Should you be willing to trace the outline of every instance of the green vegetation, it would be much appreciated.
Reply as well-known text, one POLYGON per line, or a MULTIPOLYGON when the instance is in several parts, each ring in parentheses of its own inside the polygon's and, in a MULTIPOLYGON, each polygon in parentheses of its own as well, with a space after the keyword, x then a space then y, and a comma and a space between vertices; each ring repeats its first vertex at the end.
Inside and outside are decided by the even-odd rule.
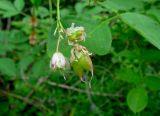
POLYGON ((136 116, 158 116, 160 111, 160 26, 160 0, 47 0, 0 0, 0 116, 50 116, 136 116), (56 66, 51 60, 52 56, 57 50, 61 52, 61 59, 56 61, 63 61, 56 66), (75 27, 80 26, 80 29, 72 34, 66 34, 69 27, 74 23, 75 27), (68 45, 68 39, 74 45, 68 45), (87 83, 91 80, 91 88, 87 83), (93 80, 91 75, 93 67, 93 80), (61 68, 61 70, 54 70, 57 68, 61 68), (63 54, 67 61, 64 61, 63 54), (81 55, 78 60, 79 53, 81 55), (67 65, 64 69, 63 65, 67 65))

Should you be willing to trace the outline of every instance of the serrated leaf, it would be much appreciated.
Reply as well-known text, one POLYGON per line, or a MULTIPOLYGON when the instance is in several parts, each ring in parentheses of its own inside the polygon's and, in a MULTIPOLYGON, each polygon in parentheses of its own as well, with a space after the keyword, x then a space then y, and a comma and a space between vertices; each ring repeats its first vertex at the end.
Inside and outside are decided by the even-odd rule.
POLYGON ((10 76, 16 76, 16 68, 15 64, 13 60, 9 58, 1 58, 0 61, 0 72, 5 75, 10 76))
POLYGON ((160 24, 151 18, 147 16, 137 13, 125 13, 121 15, 122 20, 132 28, 134 29, 148 41, 152 44, 159 49, 160 49, 160 24))
POLYGON ((135 88, 129 91, 128 95, 127 96, 127 103, 130 109, 135 113, 140 112, 147 106, 148 100, 148 96, 146 90, 142 87, 139 87, 135 88))
POLYGON ((25 4, 24 0, 15 0, 14 4, 16 8, 18 11, 19 12, 21 12, 23 9, 25 4))
POLYGON ((19 14, 17 13, 19 13, 15 7, 14 4, 7 0, 1 0, 0 3, 0 9, 4 10, 3 11, 2 14, 3 12, 3 17, 6 17, 4 18, 9 17, 19 14))
POLYGON ((7 11, 15 11, 16 10, 14 6, 10 1, 6 0, 0 0, 0 9, 7 11))

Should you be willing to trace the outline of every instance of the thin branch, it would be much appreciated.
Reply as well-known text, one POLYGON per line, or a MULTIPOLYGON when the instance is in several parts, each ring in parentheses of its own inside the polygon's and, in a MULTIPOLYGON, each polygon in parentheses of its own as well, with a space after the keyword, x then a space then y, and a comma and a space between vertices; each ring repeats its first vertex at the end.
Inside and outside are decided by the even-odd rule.
POLYGON ((36 104, 38 103, 34 103, 36 102, 32 100, 21 96, 13 93, 10 93, 6 91, 0 90, 0 94, 4 94, 3 95, 12 97, 20 100, 35 107, 40 110, 51 112, 51 110, 49 109, 44 105, 40 103, 36 104))
POLYGON ((117 93, 113 94, 109 93, 104 93, 98 92, 86 91, 82 89, 77 88, 63 84, 59 84, 54 82, 48 81, 47 82, 48 84, 52 86, 56 86, 61 88, 70 90, 75 91, 81 93, 83 93, 93 95, 99 96, 110 97, 121 97, 121 95, 117 93))
POLYGON ((52 11, 53 11, 52 4, 52 0, 49 0, 49 10, 50 14, 49 12, 50 16, 50 22, 52 23, 53 14, 52 11))
POLYGON ((36 90, 35 88, 39 86, 45 82, 49 77, 50 76, 46 76, 46 77, 39 78, 39 79, 35 85, 34 87, 29 93, 26 97, 27 98, 31 97, 36 90))

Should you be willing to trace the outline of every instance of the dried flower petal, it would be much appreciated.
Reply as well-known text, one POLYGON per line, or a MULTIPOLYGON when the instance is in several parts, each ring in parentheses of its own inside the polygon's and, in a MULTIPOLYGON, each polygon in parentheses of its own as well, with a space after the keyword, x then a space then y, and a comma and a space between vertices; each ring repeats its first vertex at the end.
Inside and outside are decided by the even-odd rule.
POLYGON ((73 45, 73 44, 81 41, 85 41, 86 34, 84 28, 85 27, 78 26, 80 27, 76 26, 78 27, 74 27, 74 23, 72 23, 71 27, 66 29, 66 35, 68 39, 68 43, 69 45, 73 45))

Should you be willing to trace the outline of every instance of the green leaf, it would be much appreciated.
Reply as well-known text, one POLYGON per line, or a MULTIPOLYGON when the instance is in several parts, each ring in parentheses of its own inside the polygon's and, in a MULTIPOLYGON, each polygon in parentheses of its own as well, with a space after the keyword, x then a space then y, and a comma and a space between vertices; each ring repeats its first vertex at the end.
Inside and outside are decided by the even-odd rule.
POLYGON ((152 44, 159 49, 160 49, 160 24, 156 22, 156 21, 149 17, 141 14, 135 13, 125 13, 121 15, 122 20, 132 28, 134 29, 148 41, 152 44))
POLYGON ((15 49, 16 46, 8 41, 10 40, 9 34, 12 32, 10 31, 1 31, 0 34, 0 45, 1 43, 0 50, 0 54, 8 51, 13 51, 11 50, 15 49))
POLYGON ((13 5, 10 1, 6 0, 1 0, 0 3, 0 9, 4 10, 3 11, 2 14, 3 12, 3 17, 10 17, 18 14, 19 13, 15 7, 14 4, 13 5))
POLYGON ((47 8, 40 6, 39 8, 38 6, 37 13, 41 18, 47 17, 45 16, 49 16, 49 10, 47 8))
POLYGON ((112 40, 111 32, 107 21, 106 21, 99 23, 95 23, 95 25, 91 23, 90 24, 90 28, 88 30, 88 37, 86 38, 86 42, 84 42, 84 45, 93 53, 99 55, 104 55, 108 53, 110 51, 112 40))
POLYGON ((26 56, 22 57, 19 63, 20 69, 23 71, 27 70, 28 67, 33 61, 34 60, 32 56, 26 56))
POLYGON ((48 71, 49 67, 49 62, 48 61, 50 60, 45 57, 47 56, 44 56, 42 57, 38 60, 36 60, 36 61, 33 65, 32 69, 31 70, 31 77, 34 77, 34 79, 37 79, 38 77, 47 75, 49 70, 48 71))
POLYGON ((37 7, 41 4, 42 0, 30 0, 32 4, 36 7, 37 7))
POLYGON ((15 10, 13 11, 8 11, 4 12, 3 17, 6 18, 14 16, 20 13, 15 10))
POLYGON ((9 42, 17 44, 26 42, 28 39, 22 31, 15 30, 11 30, 13 31, 10 31, 8 35, 9 37, 8 36, 9 39, 8 40, 9 42))
POLYGON ((0 61, 0 72, 5 75, 10 76, 16 76, 16 68, 15 64, 13 60, 8 58, 1 58, 0 61))
POLYGON ((140 82, 140 78, 141 79, 139 74, 132 69, 124 68, 125 69, 120 69, 117 73, 117 79, 122 80, 126 82, 132 83, 136 84, 140 82))
POLYGON ((6 0, 0 0, 0 9, 7 11, 15 11, 16 10, 14 6, 10 1, 6 0))
POLYGON ((155 90, 160 90, 160 78, 158 77, 153 76, 150 76, 146 77, 144 81, 145 83, 150 89, 155 90))
POLYGON ((16 8, 18 11, 19 12, 21 12, 23 9, 25 4, 24 0, 15 0, 14 4, 16 8))
POLYGON ((149 9, 151 10, 147 11, 147 15, 148 14, 154 17, 160 22, 160 9, 149 9))
POLYGON ((127 96, 127 103, 130 109, 135 113, 140 112, 147 106, 148 100, 148 96, 146 90, 142 87, 139 87, 135 88, 129 91, 128 95, 127 96))
POLYGON ((114 12, 117 12, 121 10, 124 11, 130 10, 134 8, 139 9, 141 9, 143 6, 143 2, 140 0, 131 0, 133 1, 125 0, 108 0, 104 2, 101 4, 101 5, 110 10, 114 12))
POLYGON ((75 5, 75 9, 77 13, 78 14, 82 13, 83 9, 85 8, 87 4, 84 2, 79 2, 75 5))

